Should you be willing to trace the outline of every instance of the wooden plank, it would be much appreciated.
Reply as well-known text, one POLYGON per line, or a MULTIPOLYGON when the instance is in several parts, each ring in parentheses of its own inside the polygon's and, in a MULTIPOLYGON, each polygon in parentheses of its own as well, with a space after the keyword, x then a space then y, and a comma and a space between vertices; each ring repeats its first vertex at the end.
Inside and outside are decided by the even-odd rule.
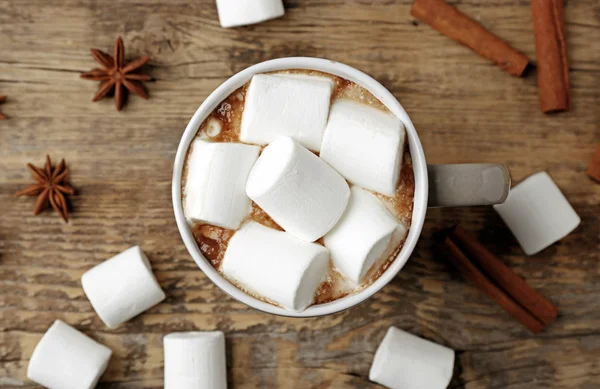
MULTIPOLYGON (((11 118, 0 124, 0 387, 35 389, 25 378, 30 353, 53 320, 61 318, 116 351, 99 388, 162 388, 162 335, 173 331, 221 329, 227 334, 228 369, 230 388, 379 388, 367 380, 373 353, 391 324, 458 350, 455 374, 450 387, 474 389, 600 388, 600 370, 595 362, 600 356, 600 189, 584 173, 600 138, 600 21, 596 0, 567 1, 566 14, 573 110, 553 116, 540 114, 535 72, 522 79, 513 77, 408 15, 411 0, 287 0, 284 18, 255 26, 225 30, 219 28, 214 0, 183 1, 69 0, 58 3, 39 0, 0 0, 0 95, 10 96, 1 110, 11 118), (294 55, 325 57, 355 66, 381 81, 402 102, 418 130, 430 163, 490 162, 507 163, 516 182, 537 171, 548 170, 583 220, 581 226, 566 238, 534 257, 526 257, 497 214, 491 208, 431 209, 420 242, 404 270, 374 298, 346 312, 317 319, 291 319, 264 315, 228 298, 199 271, 183 245, 172 216, 170 183, 176 147, 189 118, 209 93, 232 74, 261 60, 294 55), (560 317, 543 333, 535 337, 462 278, 432 250, 430 237, 436 230, 459 222, 559 307, 560 317), (80 276, 89 268, 136 243, 144 247, 168 300, 115 330, 108 330, 96 315, 80 287, 80 276), (88 48, 109 50, 117 35, 123 35, 128 57, 152 55, 148 71, 156 80, 148 84, 150 101, 133 96, 123 112, 117 113, 111 99, 90 103, 98 84, 79 79, 79 73, 95 66, 88 48), (46 152, 56 159, 64 156, 72 169, 72 182, 80 194, 72 199, 73 220, 66 226, 50 211, 34 218, 32 201, 12 195, 31 181, 25 163, 42 164, 46 152)), ((529 3, 518 0, 471 0, 451 2, 534 60, 535 51, 529 3)))

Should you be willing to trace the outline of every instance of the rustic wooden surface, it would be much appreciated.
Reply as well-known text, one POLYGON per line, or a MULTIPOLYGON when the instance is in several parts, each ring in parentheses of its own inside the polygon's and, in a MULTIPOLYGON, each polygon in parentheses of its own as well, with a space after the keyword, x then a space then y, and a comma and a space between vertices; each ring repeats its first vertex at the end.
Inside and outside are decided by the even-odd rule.
MULTIPOLYGON (((524 79, 514 78, 409 16, 411 0, 286 0, 286 16, 251 28, 220 29, 213 0, 63 0, 0 0, 0 94, 10 98, 0 109, 11 118, 0 125, 0 387, 35 388, 25 377, 29 357, 36 343, 55 318, 62 319, 112 348, 115 354, 99 388, 162 388, 162 336, 172 331, 221 329, 226 333, 230 388, 380 388, 366 380, 374 352, 388 327, 394 325, 457 350, 457 360, 451 388, 583 388, 600 388, 600 187, 584 174, 600 136, 600 5, 597 0, 568 0, 566 12, 573 108, 570 112, 547 117, 539 112, 535 71, 524 79), (262 314, 230 299, 198 270, 180 239, 171 208, 170 179, 177 144, 189 118, 207 95, 233 73, 262 60, 295 55, 325 57, 355 66, 377 78, 400 99, 418 129, 430 163, 491 162, 508 163, 515 182, 539 170, 548 170, 581 217, 581 226, 571 235, 537 255, 527 258, 492 208, 430 210, 420 243, 405 269, 375 297, 347 312, 316 319, 288 319, 262 314), (431 251, 432 232, 455 223, 463 224, 555 304, 561 313, 556 323, 535 337, 431 251), (136 243, 144 248, 168 297, 165 302, 115 330, 108 330, 97 317, 80 287, 82 272, 136 243), (123 112, 116 113, 113 100, 90 103, 98 84, 79 79, 79 73, 95 67, 88 48, 110 49, 118 34, 124 37, 128 58, 143 54, 153 56, 149 72, 157 81, 148 84, 151 100, 132 97, 123 112), (34 218, 32 198, 14 198, 14 193, 32 181, 24 164, 31 161, 41 165, 45 154, 68 159, 79 195, 73 199, 73 219, 67 226, 51 211, 34 218)), ((528 0, 462 0, 451 2, 534 59, 534 44, 528 0)))

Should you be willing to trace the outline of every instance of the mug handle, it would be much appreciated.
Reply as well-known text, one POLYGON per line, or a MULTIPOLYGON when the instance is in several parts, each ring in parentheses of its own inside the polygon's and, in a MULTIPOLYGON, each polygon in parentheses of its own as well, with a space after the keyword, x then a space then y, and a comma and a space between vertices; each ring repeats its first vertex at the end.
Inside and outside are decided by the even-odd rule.
POLYGON ((429 192, 428 207, 449 207, 485 205, 504 203, 509 193, 511 184, 510 173, 505 165, 495 164, 444 164, 440 165, 428 165, 429 185, 429 192))

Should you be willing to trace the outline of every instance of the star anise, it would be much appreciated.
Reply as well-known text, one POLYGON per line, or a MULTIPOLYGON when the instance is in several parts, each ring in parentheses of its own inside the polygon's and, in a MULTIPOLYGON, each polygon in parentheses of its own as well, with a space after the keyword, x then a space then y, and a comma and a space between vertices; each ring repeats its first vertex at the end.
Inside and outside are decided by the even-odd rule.
MULTIPOLYGON (((4 103, 6 100, 7 96, 0 96, 0 103, 4 103)), ((7 119, 7 117, 0 112, 0 120, 7 119)))
POLYGON ((35 204, 34 215, 38 215, 42 210, 46 209, 50 205, 63 219, 66 223, 68 220, 68 207, 65 195, 73 195, 76 191, 66 182, 69 170, 66 166, 64 158, 57 166, 53 168, 51 162, 50 157, 46 155, 46 162, 43 168, 39 168, 29 163, 27 165, 37 183, 31 185, 27 188, 16 193, 17 196, 38 196, 35 204))
POLYGON ((120 36, 115 42, 114 47, 114 57, 98 49, 91 49, 91 53, 96 61, 104 67, 102 68, 95 68, 90 71, 81 74, 81 78, 98 81, 102 81, 99 89, 93 99, 94 102, 103 98, 110 92, 114 90, 115 101, 118 112, 122 109, 125 101, 125 88, 131 92, 136 94, 145 99, 150 98, 141 81, 148 81, 152 78, 145 74, 139 74, 134 72, 138 70, 150 60, 150 56, 145 56, 137 58, 125 64, 125 53, 123 41, 120 36))

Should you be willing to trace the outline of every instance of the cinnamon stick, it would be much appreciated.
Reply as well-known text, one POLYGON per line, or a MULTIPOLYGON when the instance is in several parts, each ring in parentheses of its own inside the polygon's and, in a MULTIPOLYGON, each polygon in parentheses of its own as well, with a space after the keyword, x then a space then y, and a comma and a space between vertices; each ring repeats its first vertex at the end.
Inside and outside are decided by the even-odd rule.
POLYGON ((544 325, 540 320, 535 317, 528 311, 516 302, 503 291, 488 279, 465 255, 452 240, 449 235, 439 246, 440 250, 445 253, 450 260, 459 270, 483 292, 484 292, 515 318, 535 334, 539 333, 543 329, 544 325))
POLYGON ((545 325, 549 325, 556 317, 558 313, 556 308, 544 297, 530 286, 498 258, 488 250, 459 226, 455 226, 451 231, 449 235, 459 248, 468 256, 470 260, 484 272, 519 304, 529 311, 545 325))
POLYGON ((565 32, 564 7, 563 0, 531 0, 536 50, 536 58, 538 77, 538 85, 540 98, 541 110, 546 113, 564 111, 569 109, 570 103, 570 94, 568 66, 565 32))
POLYGON ((599 144, 595 153, 590 162, 587 172, 588 175, 592 178, 599 182, 600 182, 600 144, 599 144))
POLYGON ((500 38, 487 30, 481 25, 443 0, 415 0, 411 12, 414 17, 428 24, 443 34, 470 48, 485 58, 490 60, 509 73, 515 76, 522 76, 529 62, 528 58, 523 54, 510 46, 500 38))

